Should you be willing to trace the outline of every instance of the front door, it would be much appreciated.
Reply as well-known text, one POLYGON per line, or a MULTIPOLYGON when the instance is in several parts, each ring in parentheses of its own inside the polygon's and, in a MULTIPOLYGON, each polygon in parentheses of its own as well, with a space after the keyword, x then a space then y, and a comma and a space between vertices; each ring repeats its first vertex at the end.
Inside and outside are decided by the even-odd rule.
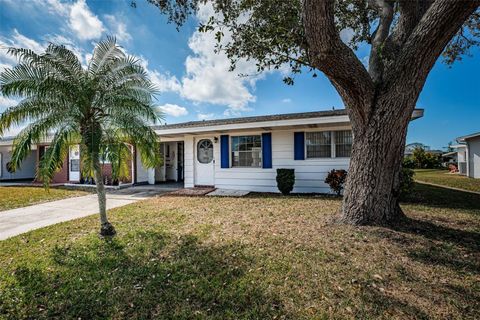
POLYGON ((69 181, 76 181, 74 182, 80 181, 80 150, 79 145, 71 145, 69 151, 69 181))
POLYGON ((195 162, 196 166, 195 175, 195 185, 208 186, 214 186, 214 148, 213 139, 209 138, 202 138, 196 140, 195 155, 195 162))

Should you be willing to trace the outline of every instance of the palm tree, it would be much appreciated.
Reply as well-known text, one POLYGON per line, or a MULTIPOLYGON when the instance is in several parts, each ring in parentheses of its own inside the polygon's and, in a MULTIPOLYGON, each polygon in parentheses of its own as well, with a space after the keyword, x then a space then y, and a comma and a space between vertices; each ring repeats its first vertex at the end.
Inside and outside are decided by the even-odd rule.
POLYGON ((119 160, 126 155, 130 145, 135 145, 145 167, 154 167, 160 162, 157 136, 148 123, 157 122, 159 115, 152 110, 152 101, 155 93, 155 89, 146 72, 135 57, 126 55, 115 39, 110 37, 96 45, 90 62, 85 68, 73 52, 61 45, 50 44, 44 53, 38 54, 31 50, 20 48, 9 48, 8 53, 19 59, 19 64, 11 69, 6 69, 0 76, 0 92, 7 97, 19 97, 24 98, 17 105, 6 110, 0 117, 0 137, 11 126, 26 123, 30 123, 15 137, 11 163, 12 170, 17 170, 34 145, 51 136, 51 143, 41 160, 37 172, 37 178, 42 180, 47 189, 54 175, 62 166, 67 156, 70 144, 80 144, 82 159, 81 164, 82 172, 94 177, 98 196, 101 226, 100 234, 104 236, 113 236, 116 232, 106 215, 106 197, 101 162, 105 158, 114 160, 114 170, 117 177, 121 175, 122 167, 119 160))

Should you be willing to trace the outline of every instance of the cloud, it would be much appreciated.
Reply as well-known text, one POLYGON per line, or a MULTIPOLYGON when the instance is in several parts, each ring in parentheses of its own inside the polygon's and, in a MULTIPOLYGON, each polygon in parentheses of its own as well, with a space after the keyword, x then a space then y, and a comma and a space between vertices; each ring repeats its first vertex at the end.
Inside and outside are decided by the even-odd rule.
POLYGON ((206 113, 208 114, 202 113, 198 113, 197 116, 198 119, 201 120, 206 120, 211 119, 215 116, 214 113, 206 113))
POLYGON ((0 72, 7 68, 11 68, 17 64, 17 59, 11 55, 7 54, 7 47, 20 47, 30 49, 38 53, 39 53, 45 50, 45 46, 34 40, 20 33, 19 33, 17 29, 13 29, 13 33, 10 38, 0 37, 0 72))
POLYGON ((5 97, 1 95, 0 96, 0 113, 4 111, 8 108, 14 106, 18 103, 18 100, 13 99, 5 97))
POLYGON ((80 0, 71 6, 69 17, 69 23, 70 27, 76 34, 79 39, 83 40, 87 40, 96 39, 100 38, 104 30, 105 30, 102 21, 99 20, 97 16, 92 13, 84 0, 80 0))
POLYGON ((109 26, 110 32, 121 42, 127 42, 131 40, 132 39, 131 35, 127 32, 127 27, 125 23, 116 19, 114 15, 104 15, 105 19, 107 22, 109 26))
POLYGON ((167 103, 167 104, 160 106, 155 107, 160 110, 162 112, 166 114, 174 117, 178 117, 188 115, 188 111, 185 107, 181 107, 181 106, 175 104, 171 104, 167 103))
POLYGON ((283 104, 284 103, 290 103, 293 101, 289 98, 285 98, 281 100, 283 104))
MULTIPOLYGON (((237 69, 232 72, 229 71, 230 61, 224 52, 215 53, 215 35, 212 31, 207 33, 196 31, 191 37, 188 44, 193 53, 192 55, 188 56, 185 62, 186 74, 182 79, 182 89, 181 96, 195 102, 205 102, 220 105, 227 105, 230 113, 237 114, 240 112, 251 110, 248 106, 249 103, 256 101, 256 97, 250 92, 255 83, 262 76, 252 76, 242 77, 238 74, 250 75, 256 73, 255 61, 250 61, 240 60, 237 65, 237 69)), ((205 23, 209 17, 214 14, 213 7, 209 4, 200 7, 197 17, 201 23, 205 23)), ((226 32, 224 38, 226 42, 230 40, 230 34, 226 32)))

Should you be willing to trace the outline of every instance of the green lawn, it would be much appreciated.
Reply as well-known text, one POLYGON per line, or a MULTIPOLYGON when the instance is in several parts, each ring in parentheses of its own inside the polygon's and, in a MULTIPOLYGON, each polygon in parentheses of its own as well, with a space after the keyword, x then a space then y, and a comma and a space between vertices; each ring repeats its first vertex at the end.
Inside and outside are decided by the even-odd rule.
POLYGON ((98 222, 94 216, 52 226, 0 242, 0 318, 117 319, 342 319, 346 318, 421 319, 475 319, 480 313, 480 196, 418 184, 414 194, 403 207, 410 220, 400 227, 353 227, 331 223, 341 203, 336 198, 308 197, 254 196, 240 198, 185 197, 163 196, 109 211, 119 235, 111 241, 104 241, 97 236, 98 222))
POLYGON ((0 211, 8 210, 14 208, 23 207, 35 204, 77 196, 88 194, 86 192, 51 188, 47 192, 44 188, 38 187, 0 187, 0 211))
POLYGON ((480 179, 475 179, 467 177, 462 175, 456 174, 450 174, 447 170, 427 169, 416 169, 414 178, 418 181, 436 184, 445 186, 450 187, 458 188, 466 190, 480 192, 480 179))

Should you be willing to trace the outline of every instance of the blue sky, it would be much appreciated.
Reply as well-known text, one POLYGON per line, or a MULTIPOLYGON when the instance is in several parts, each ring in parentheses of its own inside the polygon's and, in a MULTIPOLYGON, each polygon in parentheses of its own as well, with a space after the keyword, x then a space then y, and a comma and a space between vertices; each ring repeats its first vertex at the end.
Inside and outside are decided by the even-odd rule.
MULTIPOLYGON (((127 52, 141 58, 152 79, 162 91, 155 104, 167 114, 165 121, 170 123, 204 119, 308 111, 338 109, 343 108, 343 102, 327 79, 322 75, 316 78, 306 74, 297 76, 295 86, 287 86, 282 83, 283 73, 279 71, 257 75, 253 62, 242 62, 236 72, 228 72, 228 58, 213 52, 214 45, 213 36, 196 32, 196 24, 212 12, 207 7, 178 31, 154 7, 141 0, 137 2, 137 9, 131 8, 129 0, 93 1, 28 0, 21 3, 17 0, 0 0, 0 46, 22 46, 41 51, 49 41, 65 44, 75 51, 83 63, 87 62, 95 42, 109 35, 115 35, 127 52), (239 77, 238 73, 255 75, 248 77, 239 77)), ((415 121, 410 125, 407 142, 421 142, 436 148, 441 148, 456 137, 480 131, 480 51, 476 49, 473 57, 466 57, 451 68, 438 61, 429 77, 417 105, 425 110, 425 117, 415 121)), ((15 61, 6 55, 4 50, 0 50, 0 69, 13 65, 15 61)), ((0 112, 16 101, 0 97, 0 112)))

